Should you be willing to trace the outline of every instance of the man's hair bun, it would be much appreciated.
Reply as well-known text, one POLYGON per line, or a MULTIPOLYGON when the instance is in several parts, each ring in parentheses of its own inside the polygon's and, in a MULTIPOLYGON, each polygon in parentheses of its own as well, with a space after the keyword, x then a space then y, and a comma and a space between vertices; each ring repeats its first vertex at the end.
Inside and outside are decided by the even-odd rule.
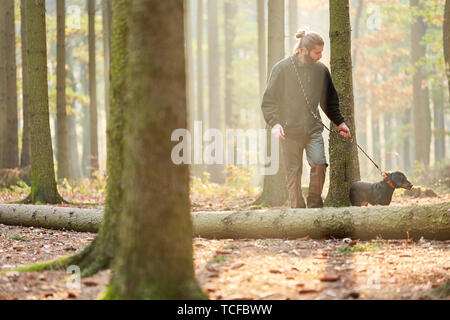
POLYGON ((306 31, 304 30, 298 30, 295 36, 296 36, 297 39, 303 38, 306 34, 306 31))

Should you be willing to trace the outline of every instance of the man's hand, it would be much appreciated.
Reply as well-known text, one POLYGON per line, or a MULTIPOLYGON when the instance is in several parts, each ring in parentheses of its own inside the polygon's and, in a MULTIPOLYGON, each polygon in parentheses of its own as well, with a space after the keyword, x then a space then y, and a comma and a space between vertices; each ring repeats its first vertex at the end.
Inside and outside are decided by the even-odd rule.
POLYGON ((284 131, 281 125, 282 124, 275 124, 277 125, 273 126, 272 131, 271 131, 273 135, 279 139, 284 140, 285 140, 284 133, 284 131))
POLYGON ((346 122, 344 122, 339 125, 338 130, 339 134, 346 138, 351 138, 351 134, 349 129, 345 123, 346 122))

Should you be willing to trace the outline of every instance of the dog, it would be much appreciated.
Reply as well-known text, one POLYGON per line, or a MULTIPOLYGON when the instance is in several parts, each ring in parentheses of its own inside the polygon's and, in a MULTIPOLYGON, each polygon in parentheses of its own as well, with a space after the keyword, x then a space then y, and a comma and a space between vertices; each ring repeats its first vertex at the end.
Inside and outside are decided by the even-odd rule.
POLYGON ((358 181, 352 184, 350 190, 349 195, 352 206, 366 206, 370 203, 372 205, 389 205, 392 199, 393 192, 397 188, 402 188, 410 190, 413 186, 402 172, 397 171, 392 173, 383 173, 384 180, 376 183, 370 183, 358 181))

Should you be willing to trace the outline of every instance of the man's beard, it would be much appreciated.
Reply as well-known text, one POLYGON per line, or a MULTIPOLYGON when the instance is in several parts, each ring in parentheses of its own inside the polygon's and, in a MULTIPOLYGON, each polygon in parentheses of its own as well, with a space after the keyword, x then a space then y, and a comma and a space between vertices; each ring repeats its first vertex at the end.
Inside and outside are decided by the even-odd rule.
POLYGON ((306 64, 311 65, 316 63, 318 61, 316 60, 315 60, 311 57, 309 53, 304 55, 304 59, 306 63, 306 64))

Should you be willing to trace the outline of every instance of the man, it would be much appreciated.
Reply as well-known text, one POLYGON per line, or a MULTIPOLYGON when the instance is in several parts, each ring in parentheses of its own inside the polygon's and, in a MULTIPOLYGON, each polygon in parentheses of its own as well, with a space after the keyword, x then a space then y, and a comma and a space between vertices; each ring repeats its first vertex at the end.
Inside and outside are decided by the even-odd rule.
POLYGON ((309 191, 307 202, 308 208, 319 208, 324 206, 321 196, 325 179, 327 165, 322 134, 324 126, 315 118, 320 118, 318 107, 319 103, 328 118, 338 126, 338 132, 345 138, 351 138, 350 132, 339 109, 339 100, 328 69, 325 65, 320 62, 324 45, 323 37, 314 32, 306 32, 302 30, 295 35, 298 40, 293 55, 280 61, 273 67, 263 99, 261 107, 266 122, 272 129, 272 134, 281 139, 286 168, 286 177, 288 192, 292 208, 305 208, 306 204, 302 194, 301 185, 303 150, 306 149, 307 160, 311 167, 309 191))

